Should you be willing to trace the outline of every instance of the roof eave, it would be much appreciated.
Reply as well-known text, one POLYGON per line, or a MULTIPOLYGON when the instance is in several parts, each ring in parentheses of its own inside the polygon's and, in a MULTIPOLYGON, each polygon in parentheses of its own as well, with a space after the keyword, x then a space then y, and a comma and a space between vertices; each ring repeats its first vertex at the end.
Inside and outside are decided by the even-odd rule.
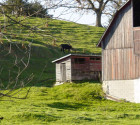
POLYGON ((71 56, 71 54, 67 54, 69 55, 64 56, 53 61, 52 62, 52 63, 56 63, 57 62, 70 56, 71 56))
POLYGON ((54 63, 55 63, 67 58, 71 56, 102 56, 100 55, 90 55, 78 54, 69 54, 65 56, 64 56, 53 61, 51 62, 54 63))

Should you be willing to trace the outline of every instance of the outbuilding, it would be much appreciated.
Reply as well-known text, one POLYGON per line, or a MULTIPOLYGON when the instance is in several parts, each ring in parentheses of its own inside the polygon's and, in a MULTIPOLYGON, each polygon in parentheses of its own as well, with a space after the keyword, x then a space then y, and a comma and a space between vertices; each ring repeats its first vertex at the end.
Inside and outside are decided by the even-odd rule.
POLYGON ((91 55, 75 54, 69 54, 65 56, 60 58, 53 61, 51 62, 56 63, 56 84, 61 84, 65 82, 69 82, 83 80, 99 80, 99 79, 101 76, 101 55, 91 55))
POLYGON ((103 87, 104 91, 108 97, 112 97, 118 99, 123 99, 132 102, 140 103, 140 0, 129 0, 123 7, 119 9, 111 23, 104 34, 100 40, 98 44, 99 47, 102 47, 102 73, 103 87))

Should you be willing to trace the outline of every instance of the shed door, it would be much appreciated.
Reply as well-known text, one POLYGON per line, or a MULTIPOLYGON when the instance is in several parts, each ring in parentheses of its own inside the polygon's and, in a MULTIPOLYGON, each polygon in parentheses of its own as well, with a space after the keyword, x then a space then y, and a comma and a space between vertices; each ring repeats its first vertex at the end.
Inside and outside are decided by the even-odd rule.
POLYGON ((61 69, 61 80, 64 82, 66 82, 66 64, 64 63, 62 63, 60 67, 61 69))

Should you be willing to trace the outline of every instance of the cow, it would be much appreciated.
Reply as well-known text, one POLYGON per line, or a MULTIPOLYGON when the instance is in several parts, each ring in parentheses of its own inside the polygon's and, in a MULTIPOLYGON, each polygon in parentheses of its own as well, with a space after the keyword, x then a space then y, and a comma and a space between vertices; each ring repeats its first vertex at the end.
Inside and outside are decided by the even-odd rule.
POLYGON ((5 117, 0 117, 0 120, 3 120, 4 118, 5 117))
POLYGON ((67 44, 62 44, 60 45, 61 47, 61 52, 62 50, 65 54, 65 50, 69 50, 67 51, 71 52, 69 51, 73 49, 71 45, 67 44))

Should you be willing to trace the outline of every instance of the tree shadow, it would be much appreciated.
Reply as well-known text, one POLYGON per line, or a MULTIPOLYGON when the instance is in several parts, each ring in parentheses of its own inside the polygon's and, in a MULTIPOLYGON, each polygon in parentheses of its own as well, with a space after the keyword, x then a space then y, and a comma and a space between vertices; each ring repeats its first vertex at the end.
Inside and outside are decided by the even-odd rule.
POLYGON ((98 80, 82 80, 80 81, 73 81, 73 83, 79 83, 77 84, 82 83, 80 84, 84 83, 89 82, 87 83, 96 84, 103 84, 98 80))
POLYGON ((89 106, 87 104, 79 103, 63 102, 65 103, 59 102, 55 102, 51 104, 48 104, 49 107, 53 108, 62 109, 73 110, 77 110, 82 108, 83 107, 89 106))

